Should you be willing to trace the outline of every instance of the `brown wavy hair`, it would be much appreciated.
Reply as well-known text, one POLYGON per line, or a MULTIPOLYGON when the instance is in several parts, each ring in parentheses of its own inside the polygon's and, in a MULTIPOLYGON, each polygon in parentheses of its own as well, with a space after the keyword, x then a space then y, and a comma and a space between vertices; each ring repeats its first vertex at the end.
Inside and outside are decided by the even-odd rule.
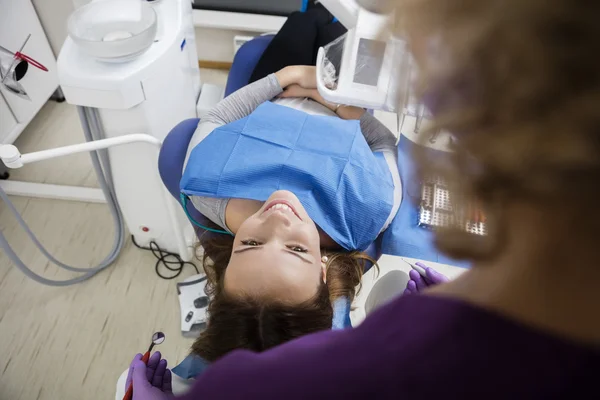
MULTIPOLYGON (((224 291, 224 277, 231 255, 233 244, 233 236, 203 232, 199 236, 198 252, 202 251, 202 265, 207 276, 206 293, 211 300, 208 307, 208 322, 206 328, 192 346, 191 352, 212 363, 234 349, 246 349, 259 352, 304 335, 324 330, 331 329, 333 314, 332 302, 337 298, 345 297, 352 301, 360 288, 361 277, 367 262, 375 262, 370 257, 360 252, 342 252, 322 251, 328 258, 326 269, 326 283, 320 285, 316 295, 311 299, 300 304, 292 305, 246 296, 231 296, 224 291)), ((210 222, 207 226, 219 228, 210 222)))
POLYGON ((449 164, 440 165, 420 152, 416 155, 421 173, 442 175, 452 186, 452 200, 457 204, 474 201, 482 205, 488 220, 489 235, 483 238, 453 230, 437 232, 437 244, 440 249, 455 257, 473 260, 486 260, 494 257, 502 251, 506 242, 506 227, 502 216, 507 204, 517 201, 556 210, 581 223, 580 227, 596 238, 600 214, 595 212, 600 191, 600 27, 600 2, 580 0, 397 0, 396 33, 409 39, 419 68, 419 95, 434 110, 435 124, 431 130, 444 129, 454 134, 455 151, 449 164))

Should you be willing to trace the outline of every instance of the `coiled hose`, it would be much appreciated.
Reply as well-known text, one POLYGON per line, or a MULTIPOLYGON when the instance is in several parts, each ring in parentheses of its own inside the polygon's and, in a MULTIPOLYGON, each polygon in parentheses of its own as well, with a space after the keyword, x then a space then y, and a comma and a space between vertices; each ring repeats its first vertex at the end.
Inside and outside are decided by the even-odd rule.
MULTIPOLYGON (((64 264, 51 255, 40 242, 25 222, 5 192, 0 186, 0 196, 14 215, 20 225, 37 247, 49 261, 60 267, 69 271, 84 273, 80 276, 66 280, 53 280, 42 277, 26 266, 12 248, 0 230, 0 246, 14 263, 25 275, 39 283, 52 286, 67 286, 85 281, 108 267, 116 260, 124 245, 125 239, 125 230, 123 218, 115 195, 107 150, 105 149, 90 153, 92 164, 97 176, 100 187, 104 195, 113 220, 116 232, 112 248, 109 253, 97 266, 89 268, 74 267, 64 264)), ((89 141, 103 138, 103 131, 99 121, 97 109, 78 106, 78 111, 85 138, 89 141)))

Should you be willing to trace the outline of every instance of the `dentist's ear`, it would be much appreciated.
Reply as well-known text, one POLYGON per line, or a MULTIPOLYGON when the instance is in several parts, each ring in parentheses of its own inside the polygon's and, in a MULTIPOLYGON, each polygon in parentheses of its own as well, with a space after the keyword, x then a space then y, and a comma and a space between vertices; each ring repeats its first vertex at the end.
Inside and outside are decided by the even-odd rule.
POLYGON ((321 260, 322 278, 324 283, 326 283, 326 273, 328 258, 327 256, 323 256, 322 255, 321 260))

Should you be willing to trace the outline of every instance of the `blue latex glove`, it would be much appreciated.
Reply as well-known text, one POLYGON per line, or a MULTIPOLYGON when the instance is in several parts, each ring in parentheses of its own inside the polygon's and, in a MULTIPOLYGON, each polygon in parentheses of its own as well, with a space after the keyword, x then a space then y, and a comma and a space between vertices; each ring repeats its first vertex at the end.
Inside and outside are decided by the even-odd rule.
POLYGON ((134 387, 133 394, 133 400, 169 400, 173 398, 172 387, 172 377, 171 372, 167 367, 167 360, 161 358, 161 352, 156 352, 151 355, 147 367, 141 360, 143 354, 137 354, 131 362, 125 388, 127 389, 133 380, 134 387))
POLYGON ((425 266, 422 264, 420 264, 425 270, 427 277, 425 278, 420 275, 416 270, 411 270, 409 273, 410 280, 408 282, 404 294, 413 294, 418 293, 422 291, 428 287, 449 281, 449 278, 430 267, 425 266))

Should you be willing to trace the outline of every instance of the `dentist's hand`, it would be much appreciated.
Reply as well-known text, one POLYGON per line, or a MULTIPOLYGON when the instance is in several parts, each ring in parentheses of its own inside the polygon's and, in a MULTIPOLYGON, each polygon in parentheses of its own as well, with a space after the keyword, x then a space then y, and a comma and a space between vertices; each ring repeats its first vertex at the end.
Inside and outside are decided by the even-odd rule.
POLYGON ((141 360, 143 355, 139 354, 135 356, 130 366, 128 376, 126 382, 126 391, 130 385, 133 381, 133 400, 168 400, 173 399, 171 371, 167 367, 167 360, 161 358, 161 352, 154 352, 150 358, 147 367, 141 360))
POLYGON ((418 293, 431 286, 435 285, 449 281, 449 278, 433 269, 429 267, 424 267, 427 277, 425 278, 420 275, 417 271, 413 270, 410 271, 409 274, 410 279, 407 284, 404 294, 411 294, 418 293))

